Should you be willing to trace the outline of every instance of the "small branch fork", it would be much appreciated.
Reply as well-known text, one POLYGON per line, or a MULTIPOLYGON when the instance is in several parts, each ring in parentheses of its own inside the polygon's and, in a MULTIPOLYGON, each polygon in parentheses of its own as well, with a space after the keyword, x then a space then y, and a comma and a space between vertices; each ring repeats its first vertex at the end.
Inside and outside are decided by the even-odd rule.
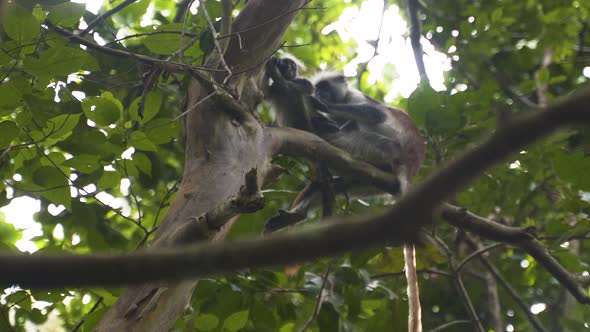
POLYGON ((191 222, 176 230, 173 235, 174 243, 182 244, 195 242, 207 239, 211 236, 212 232, 219 229, 232 218, 242 213, 252 213, 264 208, 264 198, 257 184, 257 170, 253 169, 245 175, 245 184, 240 188, 239 192, 231 196, 209 211, 199 216, 192 218, 191 222))

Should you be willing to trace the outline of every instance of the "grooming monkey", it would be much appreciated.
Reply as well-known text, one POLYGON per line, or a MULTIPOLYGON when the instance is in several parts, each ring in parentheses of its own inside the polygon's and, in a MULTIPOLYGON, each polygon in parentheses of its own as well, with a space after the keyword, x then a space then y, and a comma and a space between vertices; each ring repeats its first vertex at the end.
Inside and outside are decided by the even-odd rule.
MULTIPOLYGON (((295 60, 288 58, 273 58, 267 67, 273 81, 268 92, 268 97, 276 114, 278 125, 297 128, 315 133, 330 143, 348 152, 355 158, 369 163, 383 170, 396 174, 400 182, 400 194, 407 192, 412 178, 418 171, 423 161, 425 152, 424 141, 416 125, 406 113, 399 109, 384 105, 349 86, 342 74, 323 72, 313 79, 313 84, 307 80, 299 77, 299 66, 295 60)), ((405 243, 404 248, 405 267, 408 286, 407 290, 409 305, 409 332, 422 332, 418 282, 416 273, 415 248, 412 243, 405 243)), ((265 227, 267 231, 272 231, 305 219, 310 204, 317 200, 318 184, 312 181, 296 199, 290 211, 281 211, 280 215, 268 221, 265 227)), ((349 181, 340 189, 335 189, 336 192, 354 192, 354 186, 360 186, 349 181)))
MULTIPOLYGON (((400 194, 407 192, 412 178, 418 171, 424 158, 425 152, 424 141, 416 125, 405 112, 382 104, 355 89, 349 87, 343 75, 331 73, 322 73, 315 81, 316 95, 326 107, 322 111, 327 113, 342 129, 337 132, 318 133, 318 135, 334 145, 350 153, 353 157, 370 163, 384 170, 396 174, 400 182, 400 194)), ((421 311, 415 257, 415 248, 412 243, 406 242, 404 248, 405 269, 407 281, 407 289, 409 309, 408 331, 413 332, 422 332, 421 311)))

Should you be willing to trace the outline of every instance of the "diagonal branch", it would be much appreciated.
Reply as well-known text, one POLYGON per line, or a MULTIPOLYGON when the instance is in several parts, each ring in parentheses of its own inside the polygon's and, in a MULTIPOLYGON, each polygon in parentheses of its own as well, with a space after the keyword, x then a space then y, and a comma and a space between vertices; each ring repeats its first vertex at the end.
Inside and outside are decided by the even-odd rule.
POLYGON ((380 170, 376 167, 362 161, 356 160, 348 153, 328 143, 319 137, 308 132, 290 128, 279 128, 269 127, 264 129, 269 137, 269 141, 275 143, 270 147, 272 155, 280 153, 304 158, 313 161, 321 162, 328 167, 342 172, 355 178, 366 181, 387 192, 394 194, 399 194, 399 181, 396 175, 380 170))
POLYGON ((107 18, 118 12, 126 7, 131 4, 137 1, 138 0, 126 0, 111 9, 100 15, 98 17, 88 24, 87 28, 80 32, 78 35, 82 37, 86 35, 107 18))
MULTIPOLYGON (((27 287, 50 287, 127 284, 192 278, 249 267, 272 266, 315 259, 324 256, 340 254, 347 251, 379 246, 396 242, 403 242, 416 236, 420 227, 431 222, 435 207, 462 188, 484 170, 522 149, 528 144, 564 126, 590 122, 590 88, 586 87, 540 112, 530 112, 499 129, 488 139, 452 162, 401 198, 394 207, 382 214, 370 217, 363 216, 348 222, 328 222, 296 232, 287 232, 270 236, 264 239, 252 238, 223 244, 219 243, 147 252, 140 252, 124 255, 48 255, 0 254, 0 285, 5 286, 17 284, 27 287)), ((558 264, 538 241, 525 238, 517 244, 542 264, 583 303, 590 302, 573 277, 558 264)))
POLYGON ((470 231, 481 236, 486 238, 511 244, 521 249, 529 254, 549 272, 554 277, 581 303, 586 304, 590 304, 590 298, 582 288, 577 277, 568 271, 552 256, 541 242, 535 239, 534 235, 527 229, 505 226, 475 215, 463 209, 446 204, 441 212, 442 217, 451 224, 463 230, 470 231))

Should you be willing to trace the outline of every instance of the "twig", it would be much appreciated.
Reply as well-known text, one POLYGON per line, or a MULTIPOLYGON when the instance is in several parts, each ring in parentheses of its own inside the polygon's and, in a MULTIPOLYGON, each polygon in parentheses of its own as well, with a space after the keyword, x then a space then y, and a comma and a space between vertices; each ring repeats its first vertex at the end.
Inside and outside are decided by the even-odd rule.
POLYGON ((535 314, 530 311, 530 306, 526 304, 523 300, 512 287, 509 282, 505 279, 497 268, 488 258, 484 257, 480 257, 480 259, 490 272, 505 290, 516 304, 520 307, 523 312, 527 317, 527 318, 536 331, 541 332, 547 331, 542 324, 535 314))
POLYGON ((461 261, 456 267, 457 271, 461 271, 464 266, 471 260, 474 258, 494 249, 506 245, 503 243, 496 243, 486 247, 480 248, 479 248, 461 261))
MULTIPOLYGON (((182 34, 181 30, 158 30, 154 31, 148 32, 128 35, 120 38, 118 38, 105 44, 105 46, 109 46, 113 44, 115 44, 128 39, 137 38, 147 36, 162 34, 182 34)), ((199 35, 195 33, 186 33, 183 35, 190 37, 199 37, 199 35)))
MULTIPOLYGON (((453 273, 436 269, 430 268, 425 269, 417 270, 417 274, 430 274, 439 275, 451 278, 455 277, 453 273)), ((377 279, 393 277, 401 277, 405 276, 405 271, 399 272, 392 272, 376 274, 371 276, 371 279, 377 279)), ((481 281, 485 281, 485 278, 481 275, 468 271, 464 272, 472 277, 481 281)))
POLYGON ((322 283, 318 293, 315 305, 312 314, 304 324, 299 330, 299 332, 305 332, 317 317, 319 315, 323 301, 323 293, 326 286, 331 268, 331 263, 327 268, 324 274, 322 283))
POLYGON ((383 6, 377 37, 375 41, 371 45, 373 48, 373 54, 370 59, 363 63, 357 75, 357 86, 360 91, 362 87, 361 81, 362 83, 362 77, 367 70, 369 64, 378 54, 378 47, 380 42, 382 29, 383 25, 384 17, 388 7, 388 0, 383 0, 383 6))
POLYGON ((435 328, 429 331, 430 332, 439 332, 444 330, 455 325, 464 324, 471 324, 471 321, 467 320, 455 320, 450 322, 442 324, 435 328))
POLYGON ((541 82, 539 75, 540 70, 547 69, 551 63, 553 53, 553 49, 551 47, 547 47, 544 51, 542 60, 540 68, 535 73, 535 81, 537 89, 537 104, 541 107, 546 107, 548 102, 547 93, 548 86, 547 82, 541 82))
POLYGON ((507 95, 515 97, 520 103, 527 107, 534 109, 539 109, 540 105, 537 104, 532 101, 517 88, 513 85, 511 81, 500 71, 490 59, 482 55, 486 64, 488 65, 490 71, 498 82, 499 87, 504 91, 507 95))
POLYGON ((152 229, 154 229, 157 222, 160 214, 163 209, 165 203, 168 198, 171 197, 172 193, 177 190, 178 185, 181 181, 183 177, 179 177, 175 182, 172 187, 169 188, 166 193, 162 198, 152 224, 152 229))
POLYGON ((423 58, 423 52, 422 47, 420 42, 421 38, 421 27, 418 15, 418 7, 417 0, 408 0, 408 8, 410 20, 410 38, 415 60, 421 79, 428 81, 428 77, 427 75, 423 58))
POLYGON ((477 216, 465 210, 446 204, 443 209, 441 215, 448 222, 466 231, 472 232, 480 236, 493 240, 511 244, 521 249, 529 254, 549 272, 554 277, 581 303, 586 304, 590 304, 590 298, 582 288, 576 277, 564 268, 548 251, 542 243, 535 239, 533 234, 529 230, 521 228, 505 226, 479 216, 477 216))
MULTIPOLYGON (((37 142, 33 144, 35 148, 41 156, 45 157, 52 165, 67 181, 70 185, 80 191, 86 195, 91 197, 99 203, 108 209, 114 212, 121 217, 133 223, 145 233, 148 233, 148 230, 140 223, 132 218, 125 216, 121 212, 98 199, 95 194, 88 193, 87 191, 82 188, 78 187, 62 169, 41 149, 37 142)), ((30 133, 23 127, 21 128, 29 138, 32 142, 34 140, 30 133)))
POLYGON ((200 71, 223 72, 223 70, 198 66, 193 66, 182 63, 173 62, 155 58, 139 54, 132 55, 126 52, 98 45, 94 42, 74 34, 69 31, 58 26, 56 26, 49 22, 44 22, 45 25, 52 30, 70 39, 70 41, 83 45, 91 49, 113 56, 125 58, 132 58, 144 63, 157 66, 161 66, 164 70, 172 72, 189 72, 202 83, 210 85, 213 84, 204 75, 196 73, 196 70, 200 71))
MULTIPOLYGON (((222 39, 227 38, 234 36, 238 36, 243 33, 251 31, 259 28, 265 25, 269 24, 290 14, 307 8, 305 8, 312 0, 307 0, 303 5, 298 8, 283 13, 266 21, 251 27, 239 31, 235 31, 230 33, 226 35, 220 35, 219 34, 218 39, 222 39)), ((308 8, 311 9, 313 8, 308 8)))
POLYGON ((127 6, 138 0, 126 0, 109 10, 99 16, 94 20, 88 24, 87 28, 79 33, 79 37, 83 37, 87 34, 99 24, 112 15, 123 9, 127 6))
POLYGON ((189 10, 191 3, 192 5, 193 0, 182 0, 176 5, 177 7, 177 11, 175 15, 173 20, 175 23, 179 23, 185 16, 185 13, 189 10))
MULTIPOLYGON (((232 19, 233 4, 232 4, 231 0, 222 0, 222 13, 220 33, 222 35, 227 35, 231 33, 232 19)), ((229 39, 223 39, 220 44, 220 45, 224 55, 229 45, 229 39)))
MULTIPOLYGON (((86 315, 87 316, 91 313, 95 311, 102 302, 103 302, 104 299, 101 295, 96 302, 86 315)), ((87 317, 86 317, 82 319, 75 325, 71 332, 75 332, 78 331, 85 321, 87 317)))
MULTIPOLYGON (((138 220, 137 220, 139 224, 142 224, 142 216, 143 218, 141 204, 139 200, 132 187, 132 183, 130 183, 129 188, 129 193, 134 201, 137 208, 138 216, 138 220)), ((127 165, 127 159, 123 159, 123 168, 125 175, 128 179, 131 179, 128 172, 127 165)), ((127 147, 125 147, 126 151, 127 147)))
POLYGON ((224 86, 232 76, 232 71, 229 67, 225 61, 224 56, 225 50, 221 46, 218 39, 217 33, 213 24, 203 1, 199 1, 199 6, 207 22, 210 33, 211 33, 215 48, 219 54, 212 54, 210 59, 215 59, 212 61, 219 61, 222 65, 227 73, 227 75, 222 82, 224 86))
POLYGON ((453 282, 458 293, 470 318, 472 323, 478 332, 485 332, 485 330, 463 283, 461 271, 457 269, 457 263, 453 253, 442 239, 435 235, 423 233, 425 238, 429 240, 440 251, 446 255, 448 259, 448 265, 453 274, 453 282))

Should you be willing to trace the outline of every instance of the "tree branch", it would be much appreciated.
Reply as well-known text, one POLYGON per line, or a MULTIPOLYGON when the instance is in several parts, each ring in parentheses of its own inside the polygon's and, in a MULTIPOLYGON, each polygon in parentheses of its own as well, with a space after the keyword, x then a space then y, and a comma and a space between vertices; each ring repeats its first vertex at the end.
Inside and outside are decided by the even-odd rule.
POLYGON ((308 132, 290 128, 283 128, 267 127, 265 131, 273 145, 270 147, 272 155, 280 153, 304 158, 313 161, 317 161, 322 163, 330 168, 340 171, 352 177, 367 181, 383 190, 395 194, 399 194, 399 181, 397 177, 390 173, 381 170, 367 163, 354 159, 350 154, 345 151, 335 147, 317 136, 308 132))
POLYGON ((88 24, 87 28, 79 33, 79 36, 82 37, 86 35, 87 34, 99 24, 112 15, 123 9, 127 6, 137 1, 138 0, 126 0, 111 9, 100 15, 98 17, 88 24))
POLYGON ((139 54, 131 54, 127 52, 106 47, 99 45, 94 42, 73 33, 63 28, 46 21, 44 24, 50 29, 68 38, 72 42, 80 44, 102 53, 121 58, 131 58, 138 61, 152 65, 161 67, 165 70, 171 72, 189 72, 198 78, 209 82, 207 78, 196 72, 197 70, 204 71, 223 72, 224 70, 193 66, 186 64, 163 60, 139 54))
POLYGON ((451 224, 463 230, 472 232, 485 238, 511 244, 521 249, 529 254, 547 270, 564 287, 581 303, 586 304, 590 304, 590 298, 582 288, 578 281, 577 277, 568 271, 552 256, 541 242, 534 238, 533 234, 529 230, 520 228, 505 226, 475 215, 459 208, 446 204, 443 208, 441 214, 444 219, 451 224))
POLYGON ((428 79, 423 58, 423 50, 420 42, 421 38, 421 27, 419 18, 418 7, 418 0, 408 0, 408 9, 410 20, 410 38, 415 60, 421 79, 427 81, 428 79))
MULTIPOLYGON (((540 112, 531 112, 503 126, 486 141, 457 159, 402 197, 394 207, 385 213, 371 217, 362 217, 350 222, 327 222, 317 227, 310 227, 298 232, 275 234, 265 239, 254 238, 223 244, 217 243, 172 249, 161 248, 157 251, 135 253, 123 255, 48 255, 0 254, 0 285, 5 286, 16 284, 26 287, 54 287, 102 285, 113 285, 193 278, 247 267, 251 268, 284 264, 330 255, 336 255, 346 251, 378 246, 388 243, 406 241, 416 236, 420 227, 431 222, 435 206, 459 190, 484 170, 523 148, 529 143, 563 126, 590 122, 590 88, 584 88, 540 112)), ((537 240, 523 240, 519 245, 542 264, 583 303, 589 303, 588 297, 580 289, 575 279, 547 254, 545 249, 537 240)))

